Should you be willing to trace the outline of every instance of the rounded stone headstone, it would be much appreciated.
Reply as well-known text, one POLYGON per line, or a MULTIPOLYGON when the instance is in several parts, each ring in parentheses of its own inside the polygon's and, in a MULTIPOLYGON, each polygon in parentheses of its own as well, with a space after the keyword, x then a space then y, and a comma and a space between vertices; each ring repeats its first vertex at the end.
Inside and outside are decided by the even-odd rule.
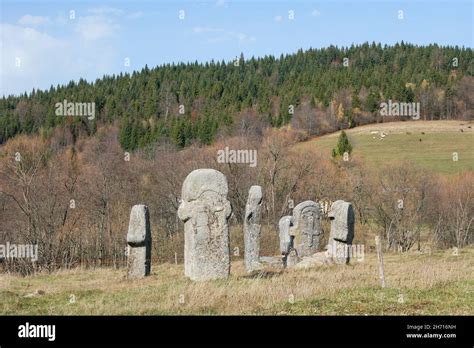
POLYGON ((230 271, 230 259, 228 223, 232 210, 230 203, 227 199, 228 186, 226 177, 219 171, 212 169, 197 169, 190 173, 183 182, 182 193, 182 201, 178 209, 178 217, 184 222, 185 236, 184 256, 185 262, 185 275, 192 280, 199 281, 228 278, 230 271))
POLYGON ((294 237, 293 246, 298 252, 299 257, 309 256, 317 252, 319 247, 319 239, 321 234, 320 217, 320 207, 318 203, 309 200, 301 203, 294 207, 292 219, 293 225, 290 229, 290 235, 294 237))

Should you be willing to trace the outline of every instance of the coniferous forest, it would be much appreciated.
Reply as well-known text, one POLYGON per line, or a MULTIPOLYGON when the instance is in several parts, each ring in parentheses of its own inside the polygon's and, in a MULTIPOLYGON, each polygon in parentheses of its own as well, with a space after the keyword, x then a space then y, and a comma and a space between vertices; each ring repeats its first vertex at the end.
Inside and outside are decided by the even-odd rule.
POLYGON ((99 125, 114 124, 119 126, 119 141, 124 150, 135 150, 157 142, 170 142, 181 148, 191 144, 210 144, 219 136, 236 135, 240 130, 248 128, 258 132, 267 127, 277 127, 288 124, 305 131, 311 136, 364 124, 383 121, 378 112, 380 103, 389 99, 404 102, 420 101, 421 119, 471 119, 473 115, 474 62, 472 49, 462 47, 418 46, 402 42, 393 46, 366 43, 358 46, 300 50, 293 54, 258 58, 239 56, 233 61, 169 64, 152 68, 145 66, 141 71, 103 77, 93 82, 82 80, 70 82, 66 85, 51 86, 50 90, 36 90, 17 96, 3 97, 0 102, 0 144, 20 133, 29 134, 36 133, 48 138, 55 128, 63 131, 65 145, 72 145, 80 136, 94 135, 99 125), (86 118, 58 117, 55 113, 55 104, 65 100, 95 103, 95 117, 92 121, 86 118))

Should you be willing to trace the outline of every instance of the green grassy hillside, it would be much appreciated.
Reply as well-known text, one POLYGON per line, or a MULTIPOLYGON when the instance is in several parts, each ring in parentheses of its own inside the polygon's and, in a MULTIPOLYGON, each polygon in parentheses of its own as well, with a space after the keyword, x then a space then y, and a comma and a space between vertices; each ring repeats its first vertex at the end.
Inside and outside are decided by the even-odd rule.
MULTIPOLYGON (((458 121, 418 121, 416 122, 397 122, 369 125, 348 130, 346 132, 353 147, 353 156, 361 158, 365 161, 376 166, 381 166, 391 161, 408 160, 429 170, 443 174, 453 174, 468 170, 474 170, 474 138, 473 123, 458 121), (458 153, 458 161, 453 161, 453 152, 458 153)), ((315 148, 325 155, 330 156, 332 148, 336 146, 340 131, 328 135, 315 138, 297 145, 297 149, 303 151, 308 147, 315 148)))

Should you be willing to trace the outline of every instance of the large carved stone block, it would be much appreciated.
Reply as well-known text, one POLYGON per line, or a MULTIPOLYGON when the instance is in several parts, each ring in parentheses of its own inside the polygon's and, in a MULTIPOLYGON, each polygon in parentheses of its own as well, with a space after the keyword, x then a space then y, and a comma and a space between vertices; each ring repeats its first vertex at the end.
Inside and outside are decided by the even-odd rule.
POLYGON ((211 169, 197 169, 190 173, 184 181, 182 189, 182 201, 178 210, 178 217, 184 222, 185 236, 185 248, 184 252, 185 266, 185 275, 193 280, 198 281, 227 278, 230 272, 230 261, 229 238, 228 220, 231 216, 232 210, 230 203, 227 199, 228 187, 226 178, 221 172, 211 169))
POLYGON ((320 207, 318 203, 309 200, 301 203, 294 207, 293 212, 292 221, 293 225, 290 229, 290 234, 293 238, 293 248, 296 250, 299 257, 309 256, 317 252, 319 247, 319 239, 321 234, 320 217, 320 207))

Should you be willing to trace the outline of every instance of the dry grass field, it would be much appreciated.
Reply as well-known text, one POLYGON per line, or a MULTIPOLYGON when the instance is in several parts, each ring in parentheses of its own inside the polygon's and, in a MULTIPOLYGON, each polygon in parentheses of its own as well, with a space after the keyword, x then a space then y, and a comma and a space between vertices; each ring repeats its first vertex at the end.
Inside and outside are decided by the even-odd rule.
POLYGON ((227 280, 204 282, 191 282, 184 277, 182 264, 162 264, 152 266, 152 276, 142 280, 128 280, 124 278, 125 269, 76 269, 26 277, 4 274, 0 275, 0 314, 5 315, 178 315, 187 314, 210 315, 367 315, 474 315, 474 248, 460 249, 457 255, 451 250, 422 254, 413 253, 385 255, 385 268, 387 288, 382 289, 379 284, 376 256, 371 252, 366 253, 363 261, 352 260, 350 265, 338 265, 298 270, 282 270, 272 269, 251 275, 245 274, 242 261, 232 262, 231 277, 227 280))

